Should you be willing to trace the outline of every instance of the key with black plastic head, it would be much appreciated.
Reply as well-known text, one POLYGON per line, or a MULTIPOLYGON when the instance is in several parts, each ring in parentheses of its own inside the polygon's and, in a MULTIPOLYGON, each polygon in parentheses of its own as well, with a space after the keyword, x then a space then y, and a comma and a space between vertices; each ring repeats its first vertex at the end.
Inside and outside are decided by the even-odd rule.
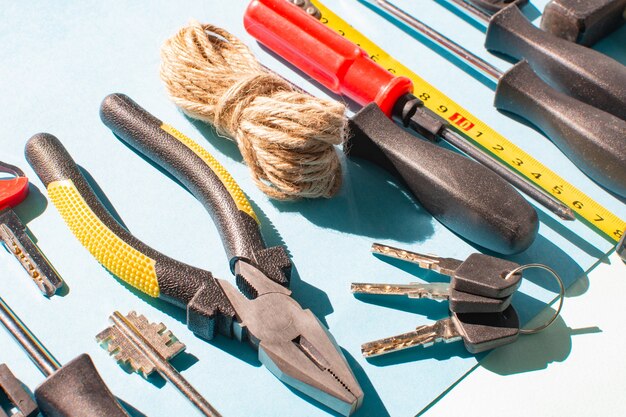
POLYGON ((373 357, 419 346, 428 347, 440 342, 449 343, 463 340, 466 349, 473 354, 496 348, 514 342, 520 333, 519 317, 511 305, 503 313, 452 313, 450 317, 438 321, 430 325, 419 326, 413 331, 363 344, 361 347, 362 353, 365 357, 373 357))
POLYGON ((487 297, 464 292, 456 290, 448 283, 439 282, 428 284, 421 283, 395 284, 357 283, 352 283, 351 290, 354 294, 407 296, 410 298, 426 298, 438 301, 448 300, 450 311, 457 313, 495 313, 502 312, 511 305, 512 296, 497 298, 487 297))
POLYGON ((522 275, 521 273, 510 273, 521 266, 516 263, 487 255, 476 253, 471 255, 464 261, 451 258, 444 258, 412 252, 380 244, 372 244, 372 252, 377 254, 418 264, 422 268, 429 269, 451 277, 451 287, 459 291, 491 298, 504 298, 512 295, 520 287, 522 275))

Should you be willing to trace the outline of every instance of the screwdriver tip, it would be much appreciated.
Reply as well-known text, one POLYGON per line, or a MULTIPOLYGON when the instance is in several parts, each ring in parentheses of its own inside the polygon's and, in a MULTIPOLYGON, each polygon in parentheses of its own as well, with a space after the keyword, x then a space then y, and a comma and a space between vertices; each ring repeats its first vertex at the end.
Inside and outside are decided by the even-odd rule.
POLYGON ((573 221, 576 219, 574 211, 571 208, 564 206, 556 213, 562 220, 569 221, 573 221))

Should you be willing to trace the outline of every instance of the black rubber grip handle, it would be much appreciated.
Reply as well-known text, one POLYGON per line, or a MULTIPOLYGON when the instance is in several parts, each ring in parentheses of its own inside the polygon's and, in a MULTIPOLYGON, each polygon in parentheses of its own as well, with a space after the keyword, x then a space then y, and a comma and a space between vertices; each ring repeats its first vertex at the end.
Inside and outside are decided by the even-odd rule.
POLYGON ((528 120, 542 130, 552 141, 578 168, 607 189, 626 198, 626 121, 581 102, 551 88, 535 73, 527 62, 523 61, 516 65, 502 77, 496 91, 495 107, 516 114, 528 120))
POLYGON ((553 34, 558 37, 587 46, 591 46, 608 35, 626 22, 626 0, 551 0, 545 7, 541 22, 542 29, 553 34))
POLYGON ((235 312, 222 289, 210 272, 187 265, 166 256, 143 243, 121 226, 102 204, 65 148, 57 138, 47 133, 41 133, 32 137, 26 144, 26 158, 48 190, 48 195, 73 233, 98 261, 117 277, 151 296, 161 298, 181 308, 187 308, 188 327, 195 333, 207 339, 212 338, 217 330, 229 336, 235 312))
POLYGON ((534 26, 515 5, 506 8, 492 17, 488 28, 485 47, 489 50, 503 53, 519 60, 526 59, 537 73, 557 89, 586 103, 626 120, 626 66, 601 53, 557 37, 534 26))
POLYGON ((246 197, 227 171, 205 150, 196 143, 149 113, 127 96, 122 94, 111 94, 104 99, 101 105, 100 114, 103 123, 126 143, 158 164, 181 182, 202 203, 214 220, 222 239, 233 273, 235 264, 240 259, 253 264, 270 278, 281 285, 288 286, 291 269, 291 262, 283 246, 266 248, 260 232, 256 217, 246 197))
POLYGON ((490 14, 495 13, 512 4, 522 7, 528 3, 528 0, 464 0, 468 3, 490 14))
POLYGON ((94 365, 90 357, 86 354, 82 354, 64 366, 53 374, 35 390, 35 397, 42 413, 47 417, 95 417, 99 416, 114 417, 128 417, 128 415, 105 384, 94 365))
POLYGON ((366 159, 387 169, 403 180, 421 205, 444 225, 465 239, 493 251, 503 254, 519 253, 529 247, 536 237, 538 229, 538 219, 536 211, 514 188, 491 170, 466 157, 415 137, 388 119, 375 103, 365 107, 350 119, 351 139, 345 148, 348 154, 366 159))

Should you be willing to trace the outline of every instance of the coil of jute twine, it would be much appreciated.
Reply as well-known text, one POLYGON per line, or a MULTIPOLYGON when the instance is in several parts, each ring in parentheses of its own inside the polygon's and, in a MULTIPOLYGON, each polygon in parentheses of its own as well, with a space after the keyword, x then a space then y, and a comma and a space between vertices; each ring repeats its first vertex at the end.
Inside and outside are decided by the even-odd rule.
POLYGON ((344 105, 336 101, 317 98, 302 92, 280 77, 264 68, 246 45, 230 33, 218 27, 193 21, 164 43, 161 52, 161 77, 172 100, 189 116, 214 125, 219 134, 235 140, 257 186, 270 197, 283 200, 302 198, 331 197, 337 192, 341 184, 341 166, 336 145, 341 145, 345 140, 347 125, 344 105))

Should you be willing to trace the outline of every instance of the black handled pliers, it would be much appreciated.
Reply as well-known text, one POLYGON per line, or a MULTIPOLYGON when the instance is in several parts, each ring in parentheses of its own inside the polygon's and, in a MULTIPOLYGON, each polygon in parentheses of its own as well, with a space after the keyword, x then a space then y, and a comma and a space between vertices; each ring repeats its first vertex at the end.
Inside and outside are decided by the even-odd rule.
POLYGON ((103 100, 100 114, 103 121, 123 141, 158 164, 181 182, 206 208, 217 225, 241 294, 229 281, 214 278, 210 272, 187 265, 168 257, 144 244, 120 225, 101 203, 60 141, 50 134, 37 134, 27 142, 26 158, 46 187, 50 198, 74 234, 99 262, 120 279, 148 294, 186 309, 188 327, 201 338, 212 339, 217 332, 242 340, 247 339, 259 352, 259 360, 281 380, 339 412, 348 415, 359 407, 363 398, 363 393, 336 342, 310 310, 304 310, 292 297, 288 288, 291 264, 284 246, 266 248, 260 233, 256 216, 246 197, 230 175, 206 150, 173 128, 154 117, 125 95, 112 93, 103 100))

